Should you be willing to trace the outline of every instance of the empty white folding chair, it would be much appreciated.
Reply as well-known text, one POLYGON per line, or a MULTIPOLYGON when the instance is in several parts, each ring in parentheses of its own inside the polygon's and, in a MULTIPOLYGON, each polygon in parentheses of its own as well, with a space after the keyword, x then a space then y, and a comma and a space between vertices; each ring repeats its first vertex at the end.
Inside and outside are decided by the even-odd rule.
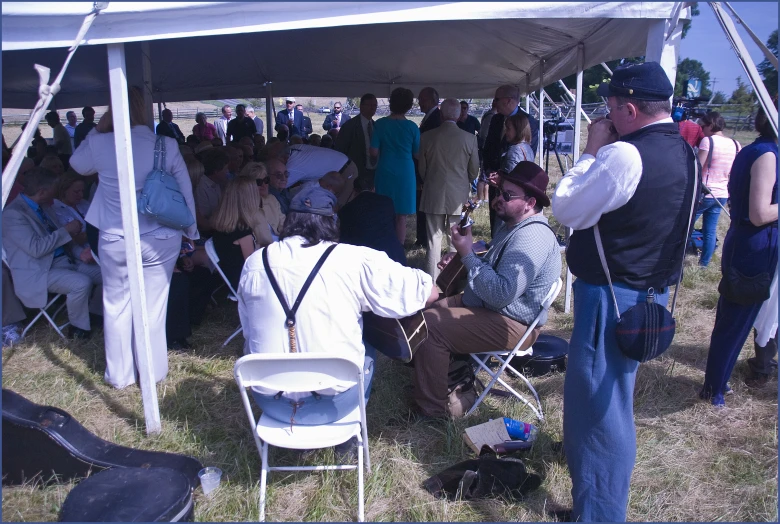
MULTIPOLYGON (((205 242, 204 247, 208 257, 219 273, 229 291, 228 298, 232 301, 237 302, 237 294, 230 283, 228 279, 219 266, 219 257, 213 245, 213 239, 210 238, 205 242)), ((243 330, 239 323, 239 326, 233 334, 223 343, 222 347, 224 347, 243 330)))
POLYGON ((364 452, 366 469, 370 472, 370 459, 368 447, 364 394, 359 394, 359 404, 351 413, 340 420, 316 426, 293 424, 275 420, 264 414, 255 420, 247 390, 251 387, 262 387, 274 391, 283 391, 288 393, 317 391, 339 385, 346 387, 357 387, 359 392, 364 392, 363 369, 355 363, 345 358, 331 356, 321 353, 275 353, 247 355, 239 359, 234 366, 234 375, 237 382, 256 445, 261 458, 261 472, 259 502, 259 520, 264 522, 268 473, 275 471, 313 471, 358 469, 358 520, 364 521, 364 485, 363 472, 364 452), (358 464, 303 466, 270 466, 268 458, 268 447, 273 446, 291 449, 321 449, 344 443, 355 436, 358 442, 358 464))
MULTIPOLYGON (((50 315, 48 311, 58 300, 63 295, 59 294, 55 294, 44 307, 39 309, 39 312, 25 328, 22 332, 21 336, 22 340, 35 323, 39 320, 41 316, 45 317, 49 323, 55 330, 61 338, 67 340, 67 338, 61 331, 71 323, 68 321, 63 324, 58 326, 54 319, 65 308, 66 304, 64 302, 50 315)), ((3 246, 2 251, 2 262, 10 269, 7 260, 5 248, 3 246)))
POLYGON ((521 351, 520 348, 538 324, 543 314, 547 312, 558 295, 562 286, 562 281, 559 277, 553 284, 543 301, 539 312, 524 334, 511 351, 499 351, 476 353, 471 355, 479 366, 478 372, 483 369, 490 377, 489 381, 475 403, 467 413, 469 415, 474 412, 497 382, 516 398, 529 407, 540 421, 544 419, 541 403, 535 389, 527 378, 520 372, 509 364, 515 356, 533 355, 533 346, 521 351), (535 405, 514 389, 500 377, 505 371, 509 371, 525 383, 533 395, 535 401, 535 405), (486 364, 491 359, 498 360, 499 366, 493 369, 486 364))

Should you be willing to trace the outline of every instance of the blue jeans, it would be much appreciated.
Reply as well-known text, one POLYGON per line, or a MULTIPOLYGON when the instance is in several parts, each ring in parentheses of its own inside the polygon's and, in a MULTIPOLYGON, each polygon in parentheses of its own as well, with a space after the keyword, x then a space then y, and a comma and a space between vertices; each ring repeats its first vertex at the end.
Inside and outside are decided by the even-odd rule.
POLYGON ((703 216, 702 234, 703 240, 702 251, 700 257, 699 266, 707 267, 710 262, 716 246, 717 226, 721 208, 717 202, 725 206, 728 199, 724 198, 719 198, 705 197, 696 212, 695 218, 694 222, 703 216))
MULTIPOLYGON (((634 382, 639 363, 624 356, 618 347, 614 332, 616 325, 615 309, 608 286, 594 286, 578 278, 574 283, 574 326, 570 343, 564 387, 563 433, 565 453, 572 481, 572 521, 595 522, 616 522, 625 521, 631 475, 636 457, 636 436, 633 411, 634 382)), ((646 299, 646 290, 639 290, 616 284, 615 293, 621 313, 646 299)), ((669 294, 667 288, 656 292, 656 302, 666 307, 669 294)))
MULTIPOLYGON (((276 395, 264 395, 250 389, 255 401, 265 414, 274 419, 284 422, 289 422, 293 417, 295 424, 306 425, 317 425, 330 423, 341 419, 353 411, 359 402, 358 391, 359 387, 355 386, 343 392, 333 395, 310 395, 295 401, 282 397, 277 398, 276 395)), ((366 403, 368 402, 375 368, 375 361, 376 349, 365 343, 364 376, 364 392, 366 403)))

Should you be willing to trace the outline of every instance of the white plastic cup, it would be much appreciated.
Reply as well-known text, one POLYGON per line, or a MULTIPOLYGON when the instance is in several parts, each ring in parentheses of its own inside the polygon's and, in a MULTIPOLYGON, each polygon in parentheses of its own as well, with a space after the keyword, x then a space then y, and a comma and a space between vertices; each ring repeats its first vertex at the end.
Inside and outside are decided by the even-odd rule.
POLYGON ((198 475, 200 480, 204 495, 210 498, 214 490, 218 488, 221 482, 222 470, 216 467, 206 467, 199 471, 198 475))

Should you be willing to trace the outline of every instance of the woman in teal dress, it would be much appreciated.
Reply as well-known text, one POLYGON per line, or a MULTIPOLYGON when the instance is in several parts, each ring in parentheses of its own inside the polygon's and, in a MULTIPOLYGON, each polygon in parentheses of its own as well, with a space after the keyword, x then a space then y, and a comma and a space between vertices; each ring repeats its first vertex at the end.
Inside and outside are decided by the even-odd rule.
POLYGON ((374 126, 370 146, 370 153, 373 164, 378 162, 375 174, 375 193, 390 197, 394 203, 396 233, 401 243, 405 240, 407 215, 414 215, 416 211, 416 184, 415 167, 413 159, 417 154, 420 141, 419 127, 413 122, 406 119, 405 115, 412 107, 415 98, 411 90, 403 88, 397 88, 392 91, 389 100, 391 115, 377 120, 374 126))

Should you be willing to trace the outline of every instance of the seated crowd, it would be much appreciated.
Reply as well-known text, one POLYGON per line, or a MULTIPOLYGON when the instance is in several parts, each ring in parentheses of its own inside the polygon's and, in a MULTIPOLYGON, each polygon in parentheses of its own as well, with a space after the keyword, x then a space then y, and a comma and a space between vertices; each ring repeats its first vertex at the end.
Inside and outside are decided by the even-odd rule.
MULTIPOLYGON (((636 451, 632 393, 638 364, 619 349, 613 331, 621 312, 648 301, 650 290, 663 307, 681 274, 691 217, 696 215, 697 161, 718 199, 725 157, 734 162, 728 186, 740 223, 733 223, 726 238, 727 262, 751 274, 776 264, 777 228, 777 142, 763 114, 756 119, 760 138, 745 148, 717 135, 723 120, 709 114, 707 139, 697 159, 670 116, 672 84, 657 62, 621 68, 597 92, 606 98, 611 118, 592 122, 583 154, 548 197, 548 174, 534 162, 540 125, 520 108, 518 87, 499 86, 491 110, 481 122, 468 116, 468 103, 451 98, 440 101, 436 89, 425 87, 416 98, 425 117, 419 126, 405 118, 415 100, 410 90, 396 87, 389 96, 390 116, 374 120, 378 100, 370 93, 361 98, 359 116, 342 115, 340 102, 324 122, 325 136, 312 134, 311 123, 291 96, 274 120, 275 137, 266 142, 253 108, 224 106, 215 125, 199 112, 192 134, 185 137, 166 109, 156 131, 168 148, 167 169, 176 180, 196 222, 184 230, 173 230, 139 214, 141 249, 146 295, 156 382, 167 375, 167 349, 188 349, 187 339, 202 320, 214 289, 223 282, 236 294, 246 353, 320 352, 346 357, 365 369, 365 391, 337 382, 327 389, 302 394, 253 388, 253 397, 266 415, 288 424, 319 424, 337 420, 354 409, 362 393, 367 401, 377 366, 376 348, 363 339, 363 312, 398 319, 422 311, 429 334, 413 358, 414 409, 421 418, 451 417, 448 382, 449 364, 470 353, 512 350, 538 315, 540 322, 524 343, 530 347, 547 319, 540 305, 562 272, 560 246, 543 210, 551 206, 559 223, 574 229, 565 257, 574 276, 574 319, 564 391, 563 436, 572 484, 573 518, 585 521, 624 521, 636 451), (470 227, 459 227, 461 208, 472 186, 481 201, 488 186, 491 239, 480 256, 470 227), (424 270, 408 267, 404 247, 407 216, 417 214, 417 242, 426 249, 424 270), (464 292, 441 298, 434 280, 450 264, 465 266, 464 292), (220 272, 206 250, 212 245, 220 272)), ((98 315, 103 315, 108 383, 119 389, 137 382, 111 110, 72 150, 67 150, 59 117, 46 115, 57 145, 50 149, 38 137, 20 170, 3 217, 3 331, 21 324, 24 308, 43 308, 49 293, 65 294, 71 337, 87 338, 98 315)), ((721 297, 701 398, 722 406, 736 358, 762 305, 745 306, 721 297)), ((136 187, 140 187, 151 170, 156 137, 147 125, 141 90, 130 89, 130 115, 136 187)), ((752 364, 765 383, 775 353, 764 347, 752 364)))

